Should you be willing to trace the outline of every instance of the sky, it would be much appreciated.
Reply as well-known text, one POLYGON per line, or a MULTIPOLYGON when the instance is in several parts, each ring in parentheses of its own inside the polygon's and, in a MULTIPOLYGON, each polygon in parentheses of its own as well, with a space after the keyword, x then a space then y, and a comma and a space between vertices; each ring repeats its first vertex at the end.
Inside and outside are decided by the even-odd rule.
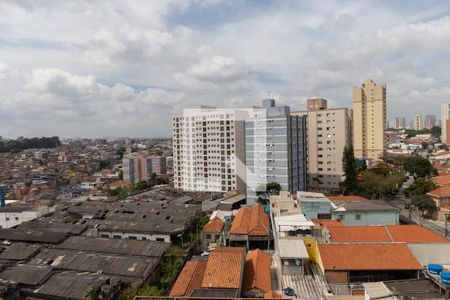
POLYGON ((367 78, 387 85, 387 108, 389 120, 396 116, 411 119, 417 113, 439 115, 440 104, 450 100, 450 4, 447 0, 354 1, 182 0, 128 1, 118 0, 0 0, 0 136, 13 138, 23 136, 98 137, 126 136, 133 137, 169 137, 171 133, 171 115, 193 105, 203 104, 221 107, 244 107, 258 104, 271 92, 278 104, 291 106, 291 110, 304 110, 307 97, 319 96, 329 99, 329 107, 351 107, 351 87, 359 85, 367 78))

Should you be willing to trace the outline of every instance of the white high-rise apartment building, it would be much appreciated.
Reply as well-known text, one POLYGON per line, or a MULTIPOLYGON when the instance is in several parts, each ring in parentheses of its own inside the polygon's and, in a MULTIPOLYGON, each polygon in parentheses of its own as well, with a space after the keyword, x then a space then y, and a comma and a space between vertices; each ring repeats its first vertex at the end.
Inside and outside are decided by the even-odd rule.
POLYGON ((415 117, 415 130, 418 131, 423 130, 423 124, 422 115, 419 113, 417 113, 415 117))
POLYGON ((445 103, 441 105, 441 140, 443 143, 447 143, 449 142, 447 139, 447 120, 449 120, 450 118, 450 103, 445 103))
POLYGON ((174 187, 187 191, 222 191, 237 190, 241 192, 245 192, 245 184, 241 178, 245 178, 245 171, 238 176, 240 169, 244 164, 245 147, 244 132, 244 119, 240 110, 230 109, 219 109, 208 106, 200 106, 183 110, 183 114, 173 116, 173 157, 174 187))

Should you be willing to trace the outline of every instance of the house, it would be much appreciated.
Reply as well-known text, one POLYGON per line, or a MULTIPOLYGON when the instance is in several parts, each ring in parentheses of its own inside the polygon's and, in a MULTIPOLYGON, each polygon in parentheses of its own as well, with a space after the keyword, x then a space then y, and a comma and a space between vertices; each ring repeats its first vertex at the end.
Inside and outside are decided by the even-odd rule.
POLYGON ((304 275, 304 268, 306 264, 310 258, 303 239, 297 238, 287 237, 289 238, 278 238, 278 254, 280 258, 281 264, 281 275, 304 275))
POLYGON ((353 201, 342 201, 336 204, 336 208, 333 209, 332 214, 332 219, 341 220, 345 226, 357 226, 380 225, 399 225, 400 211, 398 208, 391 206, 385 202, 377 200, 373 200, 367 201, 368 200, 357 201, 351 200, 353 201))
POLYGON ((204 244, 205 247, 208 246, 213 243, 219 246, 225 244, 225 239, 224 241, 223 233, 224 225, 225 225, 224 221, 217 217, 215 217, 215 218, 211 220, 203 227, 202 236, 202 240, 204 244))
POLYGON ((210 298, 235 298, 239 297, 241 293, 245 262, 245 253, 244 248, 232 247, 219 247, 210 254, 207 261, 195 260, 187 262, 178 276, 169 294, 170 297, 187 297, 210 298))
POLYGON ((432 215, 433 219, 441 221, 445 221, 445 220, 450 214, 450 185, 446 185, 444 186, 427 193, 427 195, 431 196, 436 205, 437 209, 432 215))
POLYGON ((331 219, 332 204, 328 198, 321 193, 305 192, 297 192, 297 198, 299 199, 302 213, 304 214, 306 218, 329 219, 331 219))
POLYGON ((229 238, 230 245, 235 245, 246 246, 249 250, 251 245, 253 247, 260 245, 264 249, 269 241, 269 218, 262 205, 256 205, 252 207, 244 207, 240 208, 232 223, 228 238, 229 238))
POLYGON ((246 256, 245 263, 244 276, 242 286, 242 296, 246 298, 264 298, 266 294, 272 292, 271 282, 270 267, 271 263, 271 259, 270 255, 259 249, 257 249, 249 252, 246 256))
POLYGON ((319 244, 319 248, 321 261, 320 265, 329 283, 339 284, 368 282, 418 278, 419 271, 422 267, 410 251, 406 244, 398 243, 333 243, 329 244, 319 244))

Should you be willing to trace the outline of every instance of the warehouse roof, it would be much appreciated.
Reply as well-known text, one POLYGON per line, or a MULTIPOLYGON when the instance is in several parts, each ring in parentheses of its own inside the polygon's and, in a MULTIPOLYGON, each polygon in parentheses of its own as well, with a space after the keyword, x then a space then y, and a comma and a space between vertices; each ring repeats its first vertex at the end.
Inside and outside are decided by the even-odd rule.
POLYGON ((48 266, 19 265, 11 267, 8 268, 0 274, 0 278, 17 282, 21 284, 35 286, 42 284, 50 275, 53 269, 52 267, 48 266))
POLYGON ((0 254, 0 259, 9 260, 25 260, 29 258, 38 252, 41 247, 38 245, 31 244, 25 243, 17 242, 12 244, 7 248, 0 254))
POLYGON ((105 274, 142 278, 146 279, 156 266, 157 264, 157 259, 153 258, 149 258, 111 255, 95 253, 89 253, 71 250, 53 249, 44 249, 30 261, 31 264, 42 265, 49 265, 55 268, 66 270, 71 270, 91 272, 93 273, 98 272, 105 274))
POLYGON ((15 229, 9 229, 3 228, 5 229, 0 229, 0 240, 21 241, 31 242, 48 243, 59 243, 63 241, 67 237, 67 233, 58 232, 54 232, 46 230, 40 229, 31 229, 27 230, 15 229))
POLYGON ((56 247, 63 249, 80 250, 91 252, 99 252, 116 254, 131 255, 154 257, 161 257, 169 247, 169 244, 162 242, 144 241, 125 239, 113 239, 82 236, 72 236, 56 247))

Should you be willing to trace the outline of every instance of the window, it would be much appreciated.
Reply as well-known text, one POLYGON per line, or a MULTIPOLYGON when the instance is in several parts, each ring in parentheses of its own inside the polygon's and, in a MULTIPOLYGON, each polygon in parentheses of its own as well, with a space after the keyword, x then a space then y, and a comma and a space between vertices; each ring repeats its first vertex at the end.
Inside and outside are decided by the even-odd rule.
POLYGON ((164 242, 164 238, 156 238, 156 241, 163 242, 164 242))
POLYGON ((211 234, 207 234, 206 237, 206 239, 211 239, 211 234))
POLYGON ((344 219, 344 215, 340 215, 338 216, 339 220, 343 221, 344 219))
POLYGON ((361 220, 361 214, 356 214, 356 218, 355 216, 356 220, 361 220))
POLYGON ((113 235, 113 238, 118 239, 122 238, 121 237, 120 235, 113 235))
POLYGON ((135 240, 138 238, 135 236, 128 236, 128 239, 135 240))

